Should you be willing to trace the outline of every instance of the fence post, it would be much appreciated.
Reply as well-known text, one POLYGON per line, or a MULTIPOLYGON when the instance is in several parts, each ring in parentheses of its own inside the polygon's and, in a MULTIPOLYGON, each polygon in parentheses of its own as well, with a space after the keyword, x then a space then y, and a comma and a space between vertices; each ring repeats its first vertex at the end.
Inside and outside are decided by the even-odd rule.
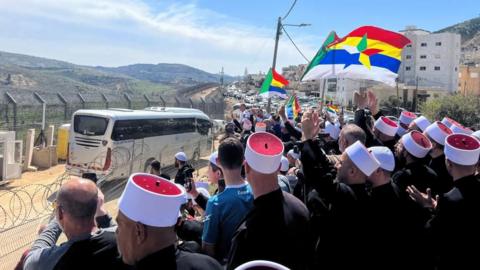
POLYGON ((64 105, 64 120, 67 120, 68 118, 68 104, 66 100, 61 93, 57 93, 57 95, 60 100, 64 105))
POLYGON ((164 99, 163 100, 162 96, 159 96, 163 105, 163 107, 166 107, 166 103, 164 99))
POLYGON ((11 95, 9 92, 5 92, 5 94, 7 98, 13 106, 13 130, 16 131, 17 125, 17 103, 15 99, 11 95))
POLYGON ((202 110, 203 112, 208 114, 207 110, 206 103, 203 97, 200 97, 200 98, 202 105, 202 110))
POLYGON ((131 99, 126 92, 125 94, 124 92, 124 97, 127 101, 129 110, 130 109, 132 109, 132 104, 131 99))
POLYGON ((176 103, 176 107, 181 107, 179 99, 175 96, 176 103))
POLYGON ((82 109, 85 109, 85 100, 83 96, 79 93, 77 94, 82 104, 82 109))
POLYGON ((45 129, 46 121, 46 106, 47 104, 45 100, 36 92, 34 92, 34 96, 42 105, 42 130, 41 135, 45 129))
POLYGON ((105 103, 106 109, 110 108, 109 107, 109 102, 105 94, 103 93, 101 93, 101 95, 105 103))
POLYGON ((145 93, 143 96, 147 103, 147 107, 151 107, 151 102, 147 95, 145 93))

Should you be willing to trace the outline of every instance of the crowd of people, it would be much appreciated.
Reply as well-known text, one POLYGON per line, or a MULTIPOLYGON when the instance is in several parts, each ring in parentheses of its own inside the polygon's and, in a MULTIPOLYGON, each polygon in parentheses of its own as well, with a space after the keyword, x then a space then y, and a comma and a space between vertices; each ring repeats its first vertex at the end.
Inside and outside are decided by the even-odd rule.
POLYGON ((480 184, 479 175, 480 131, 474 131, 449 118, 431 119, 406 111, 402 111, 398 123, 382 115, 377 108, 377 100, 372 93, 355 93, 356 112, 353 123, 344 123, 342 115, 336 117, 312 108, 295 119, 288 119, 282 106, 276 114, 268 114, 260 109, 246 109, 245 104, 232 114, 232 121, 227 124, 217 150, 209 157, 208 178, 210 185, 194 179, 187 157, 182 151, 175 155, 178 172, 174 179, 161 173, 159 161, 151 163, 151 173, 138 173, 130 176, 119 202, 115 220, 104 210, 102 193, 92 181, 75 177, 63 184, 58 194, 53 217, 19 263, 26 269, 419 269, 479 269, 480 264, 476 257, 476 246, 480 241, 480 184), (58 246, 55 242, 63 231, 69 241, 58 246))

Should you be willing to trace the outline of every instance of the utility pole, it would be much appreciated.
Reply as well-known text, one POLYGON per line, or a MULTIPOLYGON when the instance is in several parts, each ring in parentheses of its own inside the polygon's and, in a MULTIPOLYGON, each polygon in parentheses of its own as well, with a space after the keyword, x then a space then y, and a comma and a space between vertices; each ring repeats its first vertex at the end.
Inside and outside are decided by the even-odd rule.
POLYGON ((417 75, 416 80, 416 86, 414 90, 413 97, 412 108, 413 112, 416 112, 417 108, 417 102, 418 86, 419 78, 417 75))
MULTIPOLYGON (((281 23, 282 18, 280 17, 278 17, 277 28, 276 34, 274 51, 272 67, 272 73, 274 69, 275 71, 278 46, 279 40, 281 33, 282 21, 281 23)), ((271 105, 271 99, 269 96, 267 106, 267 112, 270 113, 271 105)))

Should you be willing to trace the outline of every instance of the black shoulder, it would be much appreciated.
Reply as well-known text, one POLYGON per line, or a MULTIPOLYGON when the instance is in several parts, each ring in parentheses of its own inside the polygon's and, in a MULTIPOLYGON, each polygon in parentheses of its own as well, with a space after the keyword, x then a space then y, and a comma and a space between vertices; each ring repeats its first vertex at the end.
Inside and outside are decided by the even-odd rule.
POLYGON ((177 259, 176 257, 177 265, 177 269, 180 270, 220 270, 224 268, 220 265, 217 261, 211 257, 202 254, 189 252, 180 250, 177 254, 177 259))
POLYGON ((289 206, 292 209, 299 214, 299 215, 304 216, 308 219, 309 215, 309 212, 307 208, 303 202, 291 194, 286 192, 283 192, 283 195, 285 199, 285 201, 289 206))

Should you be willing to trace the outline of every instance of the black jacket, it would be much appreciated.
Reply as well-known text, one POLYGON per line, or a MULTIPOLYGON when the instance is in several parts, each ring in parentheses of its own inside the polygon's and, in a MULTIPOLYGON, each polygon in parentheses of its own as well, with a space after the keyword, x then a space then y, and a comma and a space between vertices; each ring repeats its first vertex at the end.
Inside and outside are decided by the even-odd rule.
POLYGON ((457 180, 453 182, 454 188, 447 193, 442 195, 438 202, 436 212, 431 220, 427 223, 427 229, 431 238, 431 243, 430 247, 436 251, 438 261, 437 264, 438 269, 480 269, 480 262, 478 258, 478 245, 480 241, 480 183, 478 179, 472 175, 457 180))

